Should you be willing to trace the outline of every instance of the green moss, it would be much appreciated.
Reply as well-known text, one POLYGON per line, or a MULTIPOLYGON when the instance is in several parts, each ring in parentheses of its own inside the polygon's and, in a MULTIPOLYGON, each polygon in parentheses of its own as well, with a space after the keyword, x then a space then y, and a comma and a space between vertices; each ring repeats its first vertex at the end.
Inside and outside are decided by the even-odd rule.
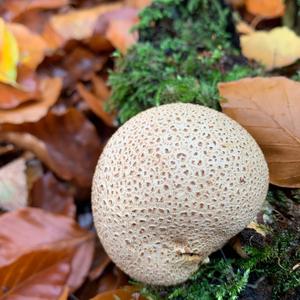
POLYGON ((118 111, 119 121, 123 123, 137 113, 150 107, 172 102, 192 102, 219 110, 217 83, 221 81, 235 80, 243 77, 257 74, 259 70, 254 70, 244 64, 236 64, 239 59, 238 51, 231 47, 227 30, 228 11, 221 7, 219 0, 158 0, 142 12, 140 23, 137 27, 140 38, 139 42, 130 49, 125 57, 118 54, 115 70, 110 75, 109 81, 112 88, 112 95, 108 105, 108 109, 118 111))
POLYGON ((146 286, 142 289, 142 294, 152 300, 231 300, 238 299, 241 294, 248 286, 250 277, 255 278, 261 278, 268 284, 273 286, 271 294, 272 299, 278 300, 290 294, 290 298, 284 299, 297 299, 292 297, 296 295, 298 289, 300 289, 300 269, 292 269, 299 263, 300 255, 300 237, 298 233, 290 229, 285 230, 275 231, 268 237, 268 240, 264 246, 256 248, 252 246, 245 247, 246 252, 250 257, 246 259, 236 258, 227 259, 223 258, 215 258, 208 264, 202 265, 197 272, 185 284, 167 288, 158 288, 146 286))

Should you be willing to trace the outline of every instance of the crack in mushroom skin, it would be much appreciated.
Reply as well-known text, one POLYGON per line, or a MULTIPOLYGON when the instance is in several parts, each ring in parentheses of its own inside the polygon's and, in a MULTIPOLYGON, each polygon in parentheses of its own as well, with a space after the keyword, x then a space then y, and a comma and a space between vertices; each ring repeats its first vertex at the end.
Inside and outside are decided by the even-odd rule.
POLYGON ((198 269, 199 265, 213 252, 220 248, 231 238, 243 229, 254 219, 266 196, 268 185, 268 168, 261 150, 248 132, 233 120, 221 113, 205 107, 192 104, 175 103, 152 108, 140 113, 121 126, 108 142, 98 162, 93 180, 92 197, 93 213, 97 232, 106 251, 113 261, 126 273, 135 279, 153 285, 173 285, 183 282, 198 269))

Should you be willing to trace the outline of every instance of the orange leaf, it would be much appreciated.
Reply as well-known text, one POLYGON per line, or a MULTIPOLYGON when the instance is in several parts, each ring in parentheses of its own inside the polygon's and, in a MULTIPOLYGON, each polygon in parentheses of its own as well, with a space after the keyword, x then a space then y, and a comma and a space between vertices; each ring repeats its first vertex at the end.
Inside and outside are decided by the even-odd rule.
POLYGON ((77 83, 77 89, 80 95, 86 102, 92 111, 99 117, 103 120, 106 125, 114 127, 116 125, 113 116, 104 110, 103 106, 103 102, 99 99, 93 94, 87 90, 83 84, 79 83, 78 85, 77 83))
POLYGON ((104 34, 106 38, 110 41, 112 45, 123 53, 126 53, 127 49, 135 43, 137 42, 138 36, 137 32, 132 32, 130 31, 134 25, 138 23, 138 11, 137 9, 125 7, 107 13, 98 19, 95 29, 95 34, 104 34))
POLYGON ((38 297, 45 299, 57 299, 66 285, 70 287, 71 291, 75 289, 81 285, 88 272, 92 260, 94 245, 94 235, 80 228, 73 219, 58 215, 47 213, 39 209, 31 208, 27 208, 12 212, 3 214, 0 218, 0 240, 6 242, 1 244, 0 253, 0 285, 7 288, 0 291, 2 299, 13 299, 8 295, 26 295, 28 299, 38 297))
POLYGON ((300 188, 300 109, 300 83, 288 79, 283 77, 263 78, 248 78, 233 82, 219 84, 219 91, 222 98, 221 103, 223 112, 238 122, 250 132, 262 149, 268 162, 271 183, 285 187, 300 188))
POLYGON ((136 287, 130 286, 126 286, 126 287, 102 293, 91 299, 92 300, 114 300, 118 299, 123 300, 145 300, 145 298, 139 295, 138 290, 136 287))
POLYGON ((152 1, 153 0, 127 0, 125 1, 126 5, 126 6, 133 7, 140 9, 143 9, 148 6, 151 5, 152 1))
POLYGON ((39 90, 39 82, 37 78, 35 73, 31 70, 24 66, 19 66, 18 71, 17 81, 18 83, 18 87, 16 87, 2 83, 0 83, 0 109, 10 109, 15 108, 24 103, 30 101, 38 101, 41 96, 39 90))
MULTIPOLYGON (((57 100, 61 90, 62 82, 60 78, 45 78, 41 80, 40 84, 41 100, 37 102, 32 103, 21 106, 14 109, 4 111, 0 109, 0 124, 6 123, 17 124, 21 124, 24 122, 35 122, 39 120, 46 115, 49 109, 57 100)), ((0 92, 1 95, 1 89, 0 92)))
POLYGON ((21 14, 34 10, 38 10, 55 9, 66 5, 69 4, 70 0, 29 0, 31 1, 25 0, 2 0, 1 2, 1 6, 5 12, 4 14, 6 19, 12 20, 19 16, 21 14))
MULTIPOLYGON (((118 2, 112 3, 99 5, 91 8, 84 9, 71 11, 65 14, 59 15, 54 15, 50 20, 48 25, 52 27, 53 31, 50 36, 54 36, 54 32, 62 38, 61 42, 63 43, 73 39, 78 40, 86 39, 92 36, 96 22, 98 17, 110 11, 116 10, 122 6, 122 4, 118 2)), ((44 34, 45 38, 47 39, 47 34, 44 34)), ((49 27, 47 32, 50 32, 49 27)), ((55 38, 57 41, 58 39, 56 36, 55 38)), ((49 39, 52 40, 52 38, 49 39)))
POLYGON ((102 102, 105 102, 110 96, 110 91, 107 86, 105 79, 102 78, 97 76, 98 75, 93 74, 91 79, 93 86, 93 90, 98 99, 102 102))
POLYGON ((33 70, 40 64, 44 57, 47 49, 47 45, 43 38, 36 34, 32 32, 24 26, 20 24, 15 23, 11 23, 7 25, 9 29, 13 34, 17 42, 19 48, 20 56, 20 64, 25 65, 29 68, 33 70))
POLYGON ((59 250, 34 250, 16 259, 16 261, 7 266, 0 268, 0 285, 2 288, 0 291, 0 300, 20 299, 25 298, 29 299, 38 297, 40 299, 56 300, 63 292, 63 288, 68 278, 70 272, 69 253, 68 249, 63 249, 59 250))
POLYGON ((274 18, 279 17, 284 15, 285 10, 285 6, 283 2, 283 0, 246 0, 245 2, 246 8, 251 14, 260 16, 266 18, 274 18))

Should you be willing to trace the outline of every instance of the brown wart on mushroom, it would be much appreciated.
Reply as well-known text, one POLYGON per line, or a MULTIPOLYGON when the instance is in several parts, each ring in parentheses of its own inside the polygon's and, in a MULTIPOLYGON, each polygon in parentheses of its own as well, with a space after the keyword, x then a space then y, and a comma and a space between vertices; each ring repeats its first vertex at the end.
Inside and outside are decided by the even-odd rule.
POLYGON ((144 111, 128 121, 110 139, 100 158, 94 175, 92 197, 95 225, 99 236, 108 254, 121 269, 135 279, 149 284, 160 285, 171 285, 181 283, 197 270, 199 264, 209 255, 221 247, 255 218, 266 196, 268 185, 268 168, 261 150, 248 132, 238 124, 223 114, 202 106, 176 103, 164 105, 144 111))

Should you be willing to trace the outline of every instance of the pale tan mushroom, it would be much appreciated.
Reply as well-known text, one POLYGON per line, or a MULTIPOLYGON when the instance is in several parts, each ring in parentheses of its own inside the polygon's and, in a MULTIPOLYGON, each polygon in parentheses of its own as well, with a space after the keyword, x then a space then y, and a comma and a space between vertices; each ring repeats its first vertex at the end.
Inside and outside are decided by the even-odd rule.
POLYGON ((200 263, 209 255, 221 247, 255 218, 266 196, 268 185, 268 168, 262 152, 250 134, 238 124, 223 114, 199 105, 177 103, 165 105, 147 110, 132 118, 115 133, 109 141, 99 160, 94 177, 92 194, 93 210, 97 232, 109 256, 121 269, 135 279, 149 284, 160 285, 171 285, 183 282, 196 271, 200 263))

